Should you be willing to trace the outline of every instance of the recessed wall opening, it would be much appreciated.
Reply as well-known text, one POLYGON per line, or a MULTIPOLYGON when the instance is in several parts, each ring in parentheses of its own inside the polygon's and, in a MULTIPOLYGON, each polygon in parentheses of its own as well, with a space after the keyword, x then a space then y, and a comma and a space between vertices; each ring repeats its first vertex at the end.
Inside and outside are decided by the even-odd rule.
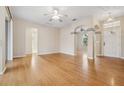
POLYGON ((26 44, 26 54, 36 54, 38 49, 37 43, 38 45, 38 38, 37 40, 38 36, 38 32, 37 28, 27 28, 26 31, 26 38, 25 36, 26 40, 25 42, 26 42, 25 46, 26 44))
POLYGON ((88 53, 88 33, 84 32, 82 36, 82 43, 81 41, 83 48, 84 54, 87 55, 88 53))
POLYGON ((84 57, 83 58, 85 57, 86 60, 88 56, 88 34, 85 30, 85 33, 84 31, 82 32, 80 31, 76 33, 75 36, 75 54, 80 57, 84 57))
POLYGON ((38 46, 37 45, 38 41, 37 43, 38 40, 37 39, 38 36, 37 29, 32 29, 32 53, 37 53, 38 52, 37 49, 38 46))
POLYGON ((13 59, 13 37, 12 24, 12 20, 6 19, 5 22, 5 57, 6 63, 10 61, 11 60, 13 59), (8 60, 9 60, 9 61, 8 61, 8 60))

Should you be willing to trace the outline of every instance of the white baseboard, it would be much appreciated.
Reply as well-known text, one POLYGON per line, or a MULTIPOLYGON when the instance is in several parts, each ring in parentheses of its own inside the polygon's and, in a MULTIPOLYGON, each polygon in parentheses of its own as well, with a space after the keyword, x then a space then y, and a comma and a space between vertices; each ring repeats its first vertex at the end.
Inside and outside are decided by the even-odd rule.
POLYGON ((38 55, 44 55, 49 54, 60 53, 57 51, 45 51, 47 52, 38 53, 38 55))
MULTIPOLYGON (((113 57, 114 58, 119 58, 124 59, 124 57, 113 57)), ((107 57, 111 57, 113 56, 106 56, 102 55, 101 56, 107 57)))
POLYGON ((26 55, 21 55, 23 56, 15 56, 12 58, 17 58, 26 57, 26 55))
POLYGON ((98 54, 95 56, 103 56, 103 54, 98 54))
POLYGON ((76 54, 69 52, 59 51, 59 53, 61 53, 74 56, 76 54))
POLYGON ((89 57, 87 58, 93 60, 93 57, 89 57))
POLYGON ((5 66, 2 72, 0 72, 0 75, 3 75, 6 69, 6 68, 5 66))
POLYGON ((122 59, 124 59, 124 57, 119 57, 122 59))

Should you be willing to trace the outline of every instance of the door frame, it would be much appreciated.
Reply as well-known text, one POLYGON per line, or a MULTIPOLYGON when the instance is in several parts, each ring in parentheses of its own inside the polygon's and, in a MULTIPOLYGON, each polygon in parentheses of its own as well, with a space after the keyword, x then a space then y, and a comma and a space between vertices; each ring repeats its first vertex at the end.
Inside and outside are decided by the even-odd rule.
MULTIPOLYGON (((119 38, 119 45, 120 47, 118 48, 119 52, 118 50, 119 54, 118 56, 109 56, 107 57, 112 57, 121 58, 121 30, 122 32, 121 26, 121 22, 120 21, 116 21, 114 22, 119 22, 120 23, 119 28, 120 26, 120 30, 118 31, 119 35, 118 40, 119 38)), ((103 34, 102 32, 103 36, 102 34, 103 41, 102 39, 102 45, 103 47, 102 46, 103 50, 102 48, 103 52, 103 56, 107 56, 105 55, 104 54, 104 27, 103 29, 103 34)))

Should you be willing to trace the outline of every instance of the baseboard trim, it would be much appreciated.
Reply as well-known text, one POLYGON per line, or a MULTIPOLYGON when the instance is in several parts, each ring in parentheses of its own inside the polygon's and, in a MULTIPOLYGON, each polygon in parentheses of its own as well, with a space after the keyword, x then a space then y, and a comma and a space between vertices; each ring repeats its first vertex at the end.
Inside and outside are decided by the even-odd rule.
POLYGON ((66 52, 60 51, 59 53, 65 54, 73 56, 75 56, 75 54, 73 53, 66 52))
POLYGON ((98 54, 95 56, 103 56, 103 54, 98 54))
POLYGON ((89 57, 87 58, 93 60, 93 57, 89 57))
POLYGON ((40 53, 37 55, 42 55, 51 54, 60 53, 69 55, 74 56, 74 53, 70 53, 61 51, 57 51, 53 52, 48 52, 40 53))
POLYGON ((124 57, 118 57, 106 56, 101 56, 104 57, 108 57, 115 58, 124 59, 124 57))
POLYGON ((0 72, 0 75, 3 75, 6 69, 6 68, 5 66, 2 72, 0 72))
POLYGON ((24 56, 15 56, 12 58, 19 58, 26 57, 26 55, 22 55, 24 56))
POLYGON ((57 51, 53 52, 48 52, 40 53, 37 55, 44 55, 51 54, 60 53, 57 51))
POLYGON ((124 57, 119 57, 122 59, 124 59, 124 57))

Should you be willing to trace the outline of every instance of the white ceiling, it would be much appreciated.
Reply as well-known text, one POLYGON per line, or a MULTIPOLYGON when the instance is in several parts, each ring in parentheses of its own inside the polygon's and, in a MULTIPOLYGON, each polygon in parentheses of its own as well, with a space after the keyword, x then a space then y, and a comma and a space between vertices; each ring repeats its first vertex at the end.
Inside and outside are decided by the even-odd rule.
POLYGON ((119 16, 124 14, 124 7, 118 6, 108 7, 110 6, 101 6, 103 7, 99 6, 52 6, 54 7, 50 6, 12 6, 14 7, 10 7, 10 9, 13 15, 16 17, 22 18, 39 24, 43 24, 48 26, 57 27, 62 27, 70 24, 73 23, 72 19, 75 18, 77 19, 77 21, 82 19, 86 17, 94 16, 95 15, 100 19, 102 19, 108 16, 108 12, 111 12, 113 17, 119 16), (67 19, 66 17, 61 18, 63 19, 63 22, 54 21, 50 22, 49 21, 50 17, 48 16, 44 16, 44 14, 51 14, 51 13, 53 9, 54 8, 58 8, 60 13, 62 14, 66 14, 68 15, 67 19))

